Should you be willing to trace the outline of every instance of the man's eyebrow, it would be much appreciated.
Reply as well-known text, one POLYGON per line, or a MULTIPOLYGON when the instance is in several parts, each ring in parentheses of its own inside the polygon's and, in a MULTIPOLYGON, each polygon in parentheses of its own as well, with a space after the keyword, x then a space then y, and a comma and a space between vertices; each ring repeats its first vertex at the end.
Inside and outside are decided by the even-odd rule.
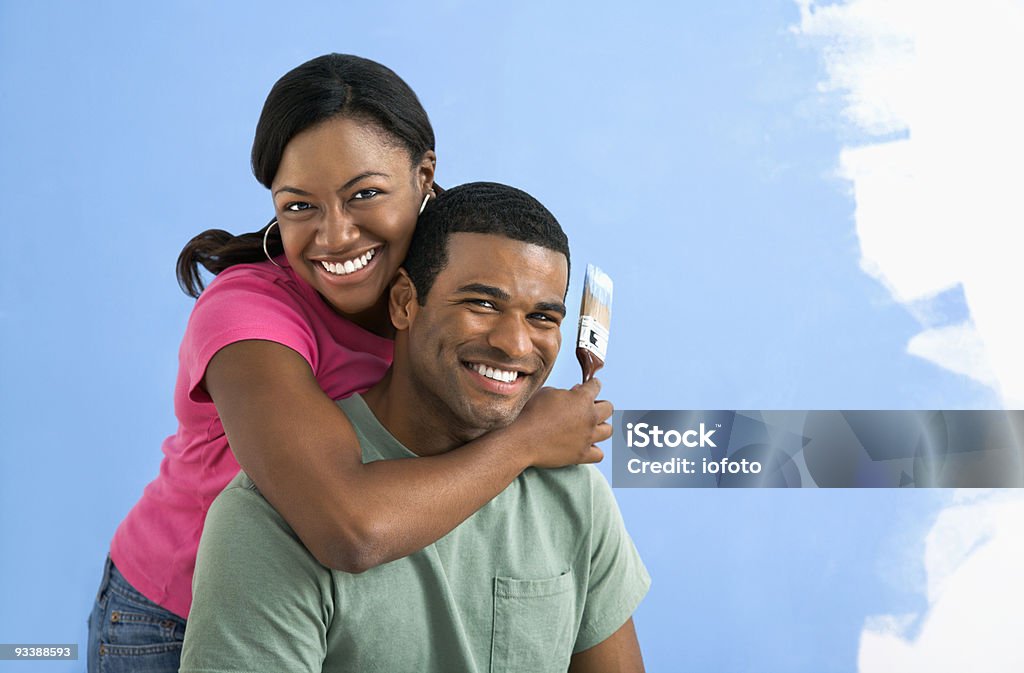
MULTIPOLYGON (((367 171, 353 178, 340 187, 337 191, 341 191, 346 190, 365 178, 372 177, 377 177, 390 178, 390 174, 376 171, 367 171)), ((276 196, 281 193, 290 193, 302 196, 309 196, 310 193, 295 187, 285 185, 276 190, 272 196, 276 196)))
POLYGON ((478 283, 470 283, 457 289, 455 293, 464 294, 481 294, 495 298, 504 301, 508 301, 512 298, 507 292, 497 287, 478 283))
POLYGON ((547 311, 556 313, 565 318, 567 311, 563 302, 541 302, 535 305, 535 309, 539 311, 547 311))
MULTIPOLYGON (((497 287, 479 283, 472 283, 463 286, 457 289, 455 293, 462 294, 482 294, 503 301, 507 301, 511 300, 511 296, 505 291, 497 287)), ((539 302, 534 306, 534 310, 552 312, 564 317, 568 311, 563 302, 539 302)))

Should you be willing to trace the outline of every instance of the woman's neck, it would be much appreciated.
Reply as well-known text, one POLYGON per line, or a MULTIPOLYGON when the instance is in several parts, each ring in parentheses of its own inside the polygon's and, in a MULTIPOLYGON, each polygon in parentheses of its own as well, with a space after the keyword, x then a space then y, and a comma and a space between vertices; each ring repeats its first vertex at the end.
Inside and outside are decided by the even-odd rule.
POLYGON ((395 337, 395 330, 391 322, 388 307, 389 294, 385 292, 375 304, 363 311, 356 313, 346 313, 339 311, 322 296, 321 298, 334 312, 375 335, 391 339, 395 337))

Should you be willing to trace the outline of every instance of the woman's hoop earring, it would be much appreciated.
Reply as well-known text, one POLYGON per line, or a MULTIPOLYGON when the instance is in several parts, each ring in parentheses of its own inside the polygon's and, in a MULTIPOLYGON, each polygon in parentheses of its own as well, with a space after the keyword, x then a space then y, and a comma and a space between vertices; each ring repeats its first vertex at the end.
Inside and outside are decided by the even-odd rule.
POLYGON ((268 237, 270 230, 276 225, 280 226, 276 218, 266 228, 263 238, 263 250, 266 256, 271 263, 280 268, 283 268, 271 256, 268 249, 268 237))
POLYGON ((422 215, 429 200, 433 192, 427 192, 419 210, 419 214, 422 215))

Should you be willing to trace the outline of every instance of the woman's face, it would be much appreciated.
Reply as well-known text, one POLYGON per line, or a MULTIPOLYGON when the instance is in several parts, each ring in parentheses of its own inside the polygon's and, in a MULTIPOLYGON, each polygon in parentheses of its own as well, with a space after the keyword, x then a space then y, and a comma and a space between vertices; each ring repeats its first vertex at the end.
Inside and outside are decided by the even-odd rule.
POLYGON ((432 184, 435 156, 430 151, 418 165, 412 166, 408 151, 371 123, 336 116, 296 135, 287 145, 271 188, 286 258, 298 276, 310 284, 336 311, 367 327, 382 316, 375 310, 386 302, 386 292, 408 248, 422 201, 432 184))

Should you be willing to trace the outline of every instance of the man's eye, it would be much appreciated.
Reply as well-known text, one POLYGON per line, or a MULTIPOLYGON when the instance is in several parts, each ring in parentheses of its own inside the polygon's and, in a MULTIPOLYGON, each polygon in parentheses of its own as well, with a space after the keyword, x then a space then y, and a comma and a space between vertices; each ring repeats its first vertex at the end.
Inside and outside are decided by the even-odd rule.
POLYGON ((306 210, 312 207, 311 204, 304 202, 293 202, 286 205, 284 209, 291 212, 298 212, 306 210))
POLYGON ((379 194, 379 190, 375 189, 365 189, 361 190, 353 195, 353 199, 363 200, 372 198, 379 194))
POLYGON ((494 304, 491 301, 482 299, 471 299, 467 302, 475 306, 478 306, 482 308, 493 309, 495 308, 494 304))
POLYGON ((550 315, 541 313, 535 313, 528 316, 532 319, 542 322, 547 322, 558 323, 558 319, 550 315))

